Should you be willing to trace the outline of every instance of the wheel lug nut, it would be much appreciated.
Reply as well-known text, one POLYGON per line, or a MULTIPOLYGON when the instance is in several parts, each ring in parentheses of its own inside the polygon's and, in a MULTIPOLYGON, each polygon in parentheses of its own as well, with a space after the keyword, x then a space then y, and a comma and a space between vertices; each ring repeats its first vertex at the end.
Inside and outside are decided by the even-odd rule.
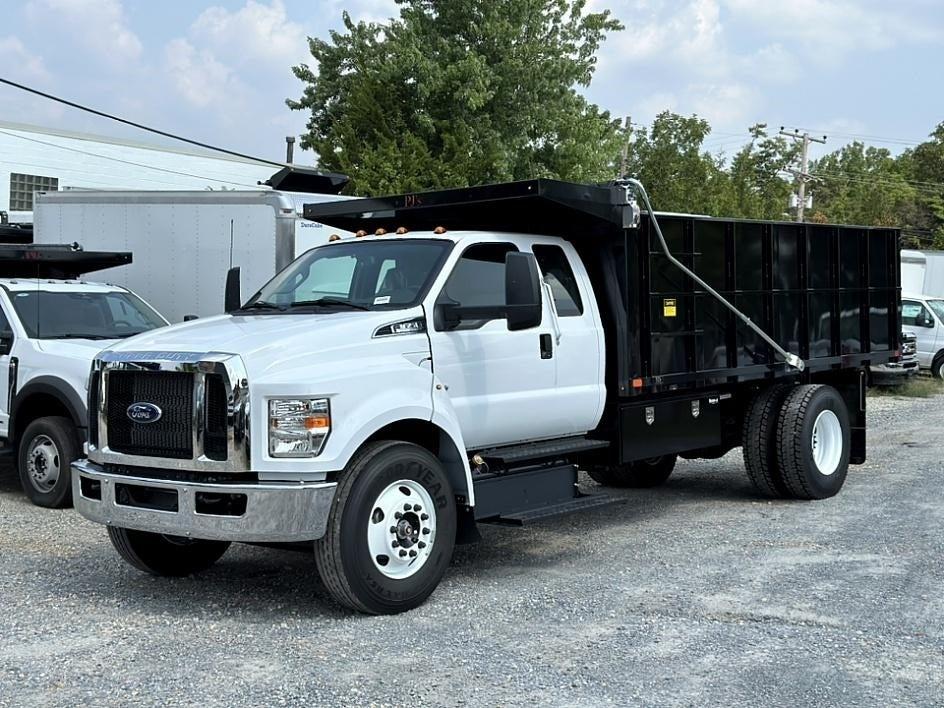
POLYGON ((424 513, 420 515, 421 520, 428 520, 429 517, 428 514, 424 513))
POLYGON ((404 504, 404 511, 410 511, 411 509, 411 505, 407 504, 404 504))
POLYGON ((417 544, 420 549, 421 549, 425 548, 427 544, 424 542, 421 541, 417 544))
POLYGON ((391 544, 393 547, 397 547, 400 545, 398 541, 396 539, 392 541, 391 544))
POLYGON ((402 516, 403 515, 399 512, 396 512, 394 515, 395 519, 400 519, 402 516))
POLYGON ((417 504, 416 503, 413 507, 413 511, 418 512, 422 509, 421 505, 417 504))
POLYGON ((397 526, 391 526, 389 530, 390 530, 390 533, 396 533, 397 526))
POLYGON ((417 554, 415 550, 411 550, 409 553, 409 556, 412 557, 416 557, 417 554))
POLYGON ((407 555, 407 551, 405 550, 400 550, 399 552, 399 556, 402 557, 406 557, 407 555))
POLYGON ((423 527, 422 532, 424 535, 428 535, 430 533, 430 529, 428 528, 424 528, 423 527))

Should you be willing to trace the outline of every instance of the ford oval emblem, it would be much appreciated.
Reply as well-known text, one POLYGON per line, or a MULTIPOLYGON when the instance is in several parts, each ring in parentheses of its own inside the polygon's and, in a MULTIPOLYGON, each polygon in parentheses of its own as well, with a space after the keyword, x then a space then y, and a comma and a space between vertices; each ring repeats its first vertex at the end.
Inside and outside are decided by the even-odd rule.
POLYGON ((162 418, 162 412, 161 408, 154 404, 146 402, 137 402, 130 405, 127 409, 126 414, 128 418, 134 422, 139 423, 148 424, 156 422, 162 418))

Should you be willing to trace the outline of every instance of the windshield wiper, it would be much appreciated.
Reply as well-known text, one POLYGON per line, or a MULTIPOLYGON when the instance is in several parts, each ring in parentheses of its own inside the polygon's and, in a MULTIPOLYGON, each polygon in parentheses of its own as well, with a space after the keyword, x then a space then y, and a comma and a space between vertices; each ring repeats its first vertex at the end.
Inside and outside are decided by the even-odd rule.
POLYGON ((99 340, 115 339, 120 337, 116 335, 88 334, 77 334, 71 333, 67 334, 56 335, 48 338, 55 339, 76 339, 99 340))
POLYGON ((240 311, 256 309, 265 309, 284 310, 286 306, 266 301, 256 301, 247 304, 239 308, 240 311))
POLYGON ((287 304, 290 308, 311 306, 320 307, 325 307, 340 306, 363 311, 369 311, 368 307, 345 300, 336 298, 327 297, 324 297, 312 300, 303 300, 287 304))

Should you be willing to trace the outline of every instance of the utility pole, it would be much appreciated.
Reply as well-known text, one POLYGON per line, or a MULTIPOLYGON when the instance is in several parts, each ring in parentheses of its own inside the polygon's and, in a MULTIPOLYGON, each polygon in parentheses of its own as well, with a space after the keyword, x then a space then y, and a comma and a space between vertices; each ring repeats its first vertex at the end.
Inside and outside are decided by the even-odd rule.
POLYGON ((804 222, 804 213, 806 201, 806 183, 812 179, 808 172, 808 156, 810 143, 814 142, 822 144, 825 144, 827 137, 825 135, 821 138, 811 137, 809 133, 805 132, 801 135, 797 129, 792 132, 786 131, 782 125, 779 132, 781 136, 789 137, 795 141, 802 141, 801 166, 799 171, 791 170, 794 174, 796 178, 798 186, 798 195, 796 222, 804 222))
POLYGON ((626 175, 628 167, 628 151, 629 149, 631 120, 630 116, 626 116, 624 121, 625 141, 622 149, 619 174, 617 175, 617 179, 623 179, 626 175))

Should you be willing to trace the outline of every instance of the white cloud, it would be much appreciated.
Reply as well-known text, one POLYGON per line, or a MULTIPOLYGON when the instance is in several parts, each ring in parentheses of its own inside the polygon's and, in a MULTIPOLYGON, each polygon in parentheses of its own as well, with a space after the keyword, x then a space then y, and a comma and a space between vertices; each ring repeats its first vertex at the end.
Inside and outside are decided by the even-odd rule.
POLYGON ((206 107, 212 104, 221 105, 232 105, 233 90, 240 88, 238 80, 231 69, 217 60, 211 52, 205 49, 198 50, 185 39, 174 39, 165 47, 165 59, 167 71, 177 91, 190 103, 199 107, 206 107))
POLYGON ((41 56, 29 52, 19 38, 12 36, 0 37, 0 65, 5 67, 12 72, 13 76, 25 79, 48 80, 50 75, 41 56))
POLYGON ((855 52, 888 49, 908 41, 926 42, 941 38, 941 31, 923 22, 913 13, 902 13, 900 3, 866 2, 859 0, 791 0, 783 3, 761 2, 754 0, 724 0, 726 9, 741 21, 753 25, 760 33, 801 43, 808 58, 814 62, 818 60, 837 61, 855 52))
POLYGON ((243 64, 261 61, 271 63, 283 69, 304 59, 307 53, 307 38, 303 27, 289 19, 282 0, 274 0, 269 4, 248 0, 243 7, 233 12, 218 6, 210 7, 200 14, 189 29, 192 41, 212 49, 215 54, 235 64, 243 64))
POLYGON ((143 46, 137 35, 128 25, 123 6, 120 0, 29 0, 25 8, 27 17, 34 23, 63 32, 86 49, 115 66, 138 58, 142 55, 143 46))

